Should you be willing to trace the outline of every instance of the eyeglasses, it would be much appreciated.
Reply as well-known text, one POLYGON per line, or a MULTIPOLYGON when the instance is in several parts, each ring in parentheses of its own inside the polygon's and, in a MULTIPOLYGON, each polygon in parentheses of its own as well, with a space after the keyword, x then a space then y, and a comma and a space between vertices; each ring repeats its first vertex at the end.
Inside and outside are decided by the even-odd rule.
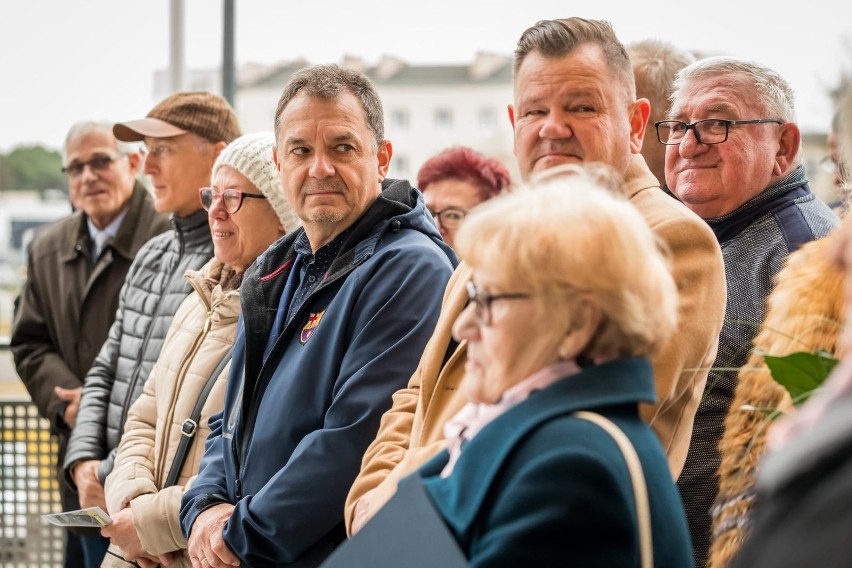
POLYGON ((511 293, 492 295, 478 291, 475 285, 471 280, 466 283, 466 289, 469 301, 474 307, 474 314, 479 324, 483 326, 491 326, 492 320, 491 306, 494 301, 501 300, 508 300, 529 298, 530 294, 516 293, 511 293))
POLYGON ((838 164, 836 159, 830 155, 826 155, 820 160, 819 165, 827 174, 834 175, 838 168, 838 164))
POLYGON ((742 125, 772 123, 783 124, 782 120, 771 119, 737 120, 715 119, 707 119, 689 123, 678 121, 658 121, 654 123, 656 129, 658 141, 665 145, 679 145, 686 135, 687 131, 692 130, 699 144, 719 144, 727 141, 730 127, 742 125))
POLYGON ((234 214, 241 208, 244 198, 266 199, 266 195, 248 193, 232 188, 228 188, 220 192, 214 188, 208 187, 199 189, 200 200, 203 210, 208 211, 212 208, 215 198, 221 199, 225 209, 229 214, 234 214))
POLYGON ((446 230, 454 230, 458 228, 468 213, 468 211, 464 209, 456 207, 449 207, 440 211, 428 210, 437 223, 446 230))
POLYGON ((87 165, 92 172, 102 172, 109 168, 111 163, 124 155, 122 153, 114 156, 106 155, 102 155, 96 156, 87 161, 75 161, 61 168, 62 173, 74 178, 79 177, 83 172, 87 165))
POLYGON ((195 146, 200 152, 204 147, 204 143, 186 143, 180 144, 174 143, 172 144, 158 144, 153 146, 143 145, 143 151, 147 156, 151 156, 157 158, 169 158, 176 154, 179 149, 183 147, 195 146))

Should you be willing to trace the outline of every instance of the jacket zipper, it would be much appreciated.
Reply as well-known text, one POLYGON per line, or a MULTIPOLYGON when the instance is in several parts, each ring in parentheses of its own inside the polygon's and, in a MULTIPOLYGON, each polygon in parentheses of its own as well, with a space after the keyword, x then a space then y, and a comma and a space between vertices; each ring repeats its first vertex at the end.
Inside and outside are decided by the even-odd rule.
MULTIPOLYGON (((258 379, 253 386, 251 402, 248 415, 244 417, 243 432, 240 438, 240 447, 239 452, 236 446, 237 436, 233 438, 231 445, 233 458, 235 463, 235 488, 236 500, 242 499, 242 488, 243 470, 248 446, 251 439, 256 421, 256 415, 259 408, 258 390, 263 383, 264 372, 267 367, 265 360, 258 374, 258 379)), ((277 349, 281 340, 307 311, 310 301, 322 291, 348 274, 355 269, 355 265, 351 265, 319 285, 311 294, 304 299, 299 309, 282 331, 270 352, 269 360, 277 349)))
POLYGON ((153 333, 157 318, 160 312, 168 286, 181 262, 185 251, 184 236, 181 234, 179 242, 179 252, 177 260, 171 269, 161 291, 159 299, 146 334, 136 362, 136 367, 127 391, 122 411, 121 419, 119 423, 119 428, 123 430, 132 401, 133 395, 141 370, 142 361, 148 344, 153 333))

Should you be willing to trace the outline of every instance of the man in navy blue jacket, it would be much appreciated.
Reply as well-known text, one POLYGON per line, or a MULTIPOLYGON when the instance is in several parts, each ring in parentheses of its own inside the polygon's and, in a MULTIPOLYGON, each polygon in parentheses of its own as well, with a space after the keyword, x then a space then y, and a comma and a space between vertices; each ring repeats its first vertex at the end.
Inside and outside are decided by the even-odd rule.
POLYGON ((385 179, 393 149, 384 137, 382 104, 371 82, 360 73, 331 66, 317 66, 295 73, 279 101, 275 121, 277 145, 274 156, 288 200, 305 225, 273 245, 246 273, 241 289, 243 314, 235 347, 224 412, 213 419, 199 475, 184 496, 180 518, 194 566, 317 566, 344 537, 343 512, 345 497, 359 469, 361 457, 375 435, 382 413, 390 407, 392 394, 407 383, 437 322, 443 291, 455 264, 453 252, 444 245, 419 193, 405 181, 385 179))

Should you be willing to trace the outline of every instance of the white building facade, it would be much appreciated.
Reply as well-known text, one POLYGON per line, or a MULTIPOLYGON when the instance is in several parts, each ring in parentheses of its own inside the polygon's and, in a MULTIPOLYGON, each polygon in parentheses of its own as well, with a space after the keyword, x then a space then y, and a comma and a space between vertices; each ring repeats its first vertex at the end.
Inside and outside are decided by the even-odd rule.
MULTIPOLYGON (((347 56, 340 65, 362 71, 373 80, 382 99, 385 113, 386 136, 393 144, 393 156, 389 177, 414 180, 419 168, 428 158, 451 146, 468 146, 503 163, 517 180, 517 168, 512 151, 512 131, 506 106, 512 102, 512 81, 511 60, 509 56, 480 53, 471 65, 409 65, 395 58, 386 57, 370 68, 357 58, 347 56)), ((256 73, 250 80, 241 80, 237 90, 236 111, 244 132, 272 129, 276 105, 284 86, 295 71, 309 64, 305 60, 273 67, 263 77, 256 73)))

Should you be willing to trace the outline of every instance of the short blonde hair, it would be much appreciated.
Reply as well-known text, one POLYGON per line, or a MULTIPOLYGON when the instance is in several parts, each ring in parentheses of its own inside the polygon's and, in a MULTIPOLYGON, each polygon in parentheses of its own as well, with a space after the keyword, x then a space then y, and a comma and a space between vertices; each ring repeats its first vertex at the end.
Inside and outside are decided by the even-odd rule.
MULTIPOLYGON (((672 333, 677 319, 677 292, 666 255, 638 211, 625 199, 601 187, 585 175, 554 177, 532 186, 521 186, 515 192, 499 196, 479 206, 468 215, 456 238, 457 251, 475 269, 484 267, 514 290, 529 291, 536 295, 565 297, 569 303, 582 295, 589 295, 602 311, 602 323, 582 355, 588 358, 609 354, 624 357, 653 355, 672 333)), ((543 326, 560 324, 544 321, 543 326)))

